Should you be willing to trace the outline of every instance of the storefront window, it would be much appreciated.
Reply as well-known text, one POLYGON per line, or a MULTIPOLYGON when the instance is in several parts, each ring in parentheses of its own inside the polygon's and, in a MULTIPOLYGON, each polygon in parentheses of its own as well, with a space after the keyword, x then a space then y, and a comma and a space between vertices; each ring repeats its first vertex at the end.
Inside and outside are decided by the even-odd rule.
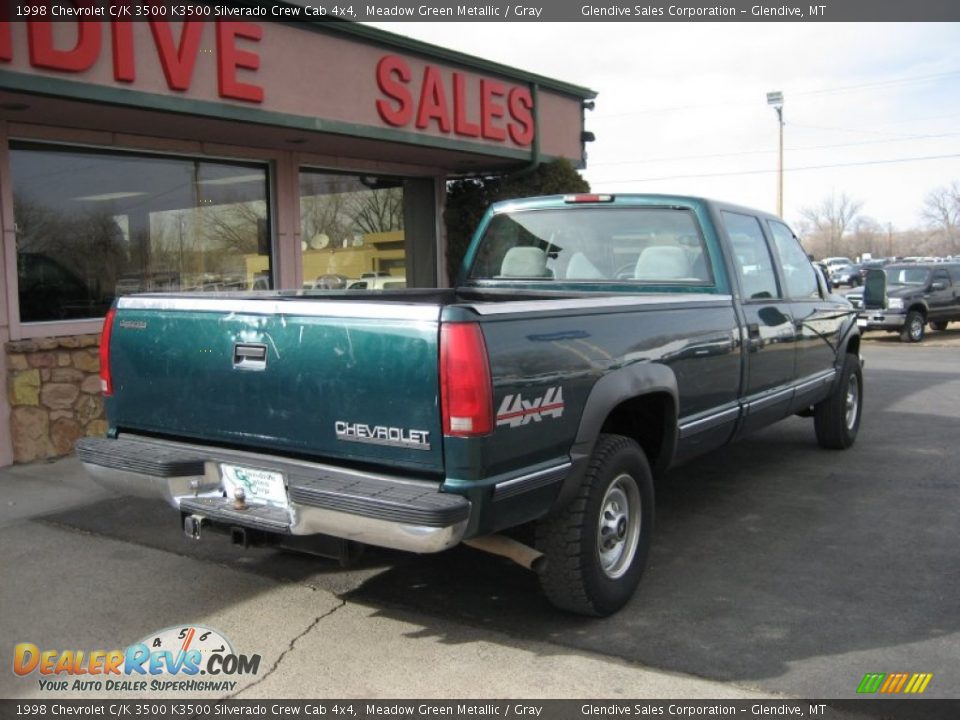
POLYGON ((301 243, 304 289, 387 289, 407 286, 404 226, 404 200, 402 180, 381 177, 342 175, 303 169, 300 173, 301 243))
POLYGON ((266 166, 61 147, 28 143, 12 143, 10 154, 16 228, 19 306, 22 323, 102 317, 116 296, 145 291, 221 291, 271 288, 270 229, 266 166))

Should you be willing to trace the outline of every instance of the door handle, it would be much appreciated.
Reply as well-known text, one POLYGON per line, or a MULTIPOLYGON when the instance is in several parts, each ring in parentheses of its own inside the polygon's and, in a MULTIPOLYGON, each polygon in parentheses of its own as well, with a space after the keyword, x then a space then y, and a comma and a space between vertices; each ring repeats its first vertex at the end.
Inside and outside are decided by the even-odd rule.
POLYGON ((251 370, 265 370, 266 366, 267 348, 265 344, 239 344, 234 345, 233 362, 234 369, 251 370))

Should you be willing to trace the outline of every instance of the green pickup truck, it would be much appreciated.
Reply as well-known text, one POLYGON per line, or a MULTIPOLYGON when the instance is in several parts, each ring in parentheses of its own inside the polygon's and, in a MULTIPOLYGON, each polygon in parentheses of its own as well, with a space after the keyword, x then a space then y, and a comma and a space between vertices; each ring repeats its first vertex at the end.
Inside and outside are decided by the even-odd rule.
POLYGON ((197 540, 209 530, 227 531, 239 545, 265 541, 304 549, 312 542, 360 543, 422 553, 439 552, 463 542, 511 557, 537 571, 549 601, 568 611, 604 617, 623 607, 635 590, 646 562, 654 519, 654 481, 675 465, 791 415, 812 416, 819 445, 840 450, 853 444, 860 425, 863 389, 856 313, 847 301, 831 293, 788 227, 775 216, 701 198, 648 195, 569 195, 502 202, 491 207, 479 225, 455 288, 382 291, 288 291, 222 294, 147 294, 121 297, 106 318, 101 345, 101 375, 109 422, 108 437, 82 440, 77 453, 94 479, 121 492, 165 498, 179 512, 185 532, 197 540))

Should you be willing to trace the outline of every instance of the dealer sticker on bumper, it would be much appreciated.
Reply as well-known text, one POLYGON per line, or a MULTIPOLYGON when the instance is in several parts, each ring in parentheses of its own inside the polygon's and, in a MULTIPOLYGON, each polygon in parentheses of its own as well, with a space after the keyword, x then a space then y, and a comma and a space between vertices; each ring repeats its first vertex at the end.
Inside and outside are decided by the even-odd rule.
POLYGON ((235 498, 237 489, 242 489, 246 501, 261 502, 280 507, 287 507, 288 502, 283 474, 279 472, 245 467, 227 464, 220 464, 221 475, 226 493, 228 498, 235 498))

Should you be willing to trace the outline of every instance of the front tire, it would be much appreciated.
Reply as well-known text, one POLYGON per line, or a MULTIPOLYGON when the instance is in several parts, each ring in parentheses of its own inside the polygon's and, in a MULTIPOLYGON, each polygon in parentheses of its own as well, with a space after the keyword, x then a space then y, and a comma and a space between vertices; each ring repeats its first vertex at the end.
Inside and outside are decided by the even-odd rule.
POLYGON ((600 434, 577 495, 561 512, 538 523, 536 545, 547 557, 546 567, 539 577, 546 597, 557 607, 578 614, 605 617, 622 608, 635 592, 645 566, 651 541, 654 515, 654 489, 651 471, 643 451, 634 440, 620 435, 600 434))
POLYGON ((842 366, 838 383, 832 394, 814 407, 814 423, 817 440, 821 447, 828 449, 846 449, 853 445, 857 437, 862 413, 863 391, 862 371, 859 355, 847 353, 842 366))
POLYGON ((925 328, 925 320, 922 313, 916 310, 912 310, 908 312, 902 331, 900 335, 901 341, 906 342, 917 343, 923 340, 925 328))

